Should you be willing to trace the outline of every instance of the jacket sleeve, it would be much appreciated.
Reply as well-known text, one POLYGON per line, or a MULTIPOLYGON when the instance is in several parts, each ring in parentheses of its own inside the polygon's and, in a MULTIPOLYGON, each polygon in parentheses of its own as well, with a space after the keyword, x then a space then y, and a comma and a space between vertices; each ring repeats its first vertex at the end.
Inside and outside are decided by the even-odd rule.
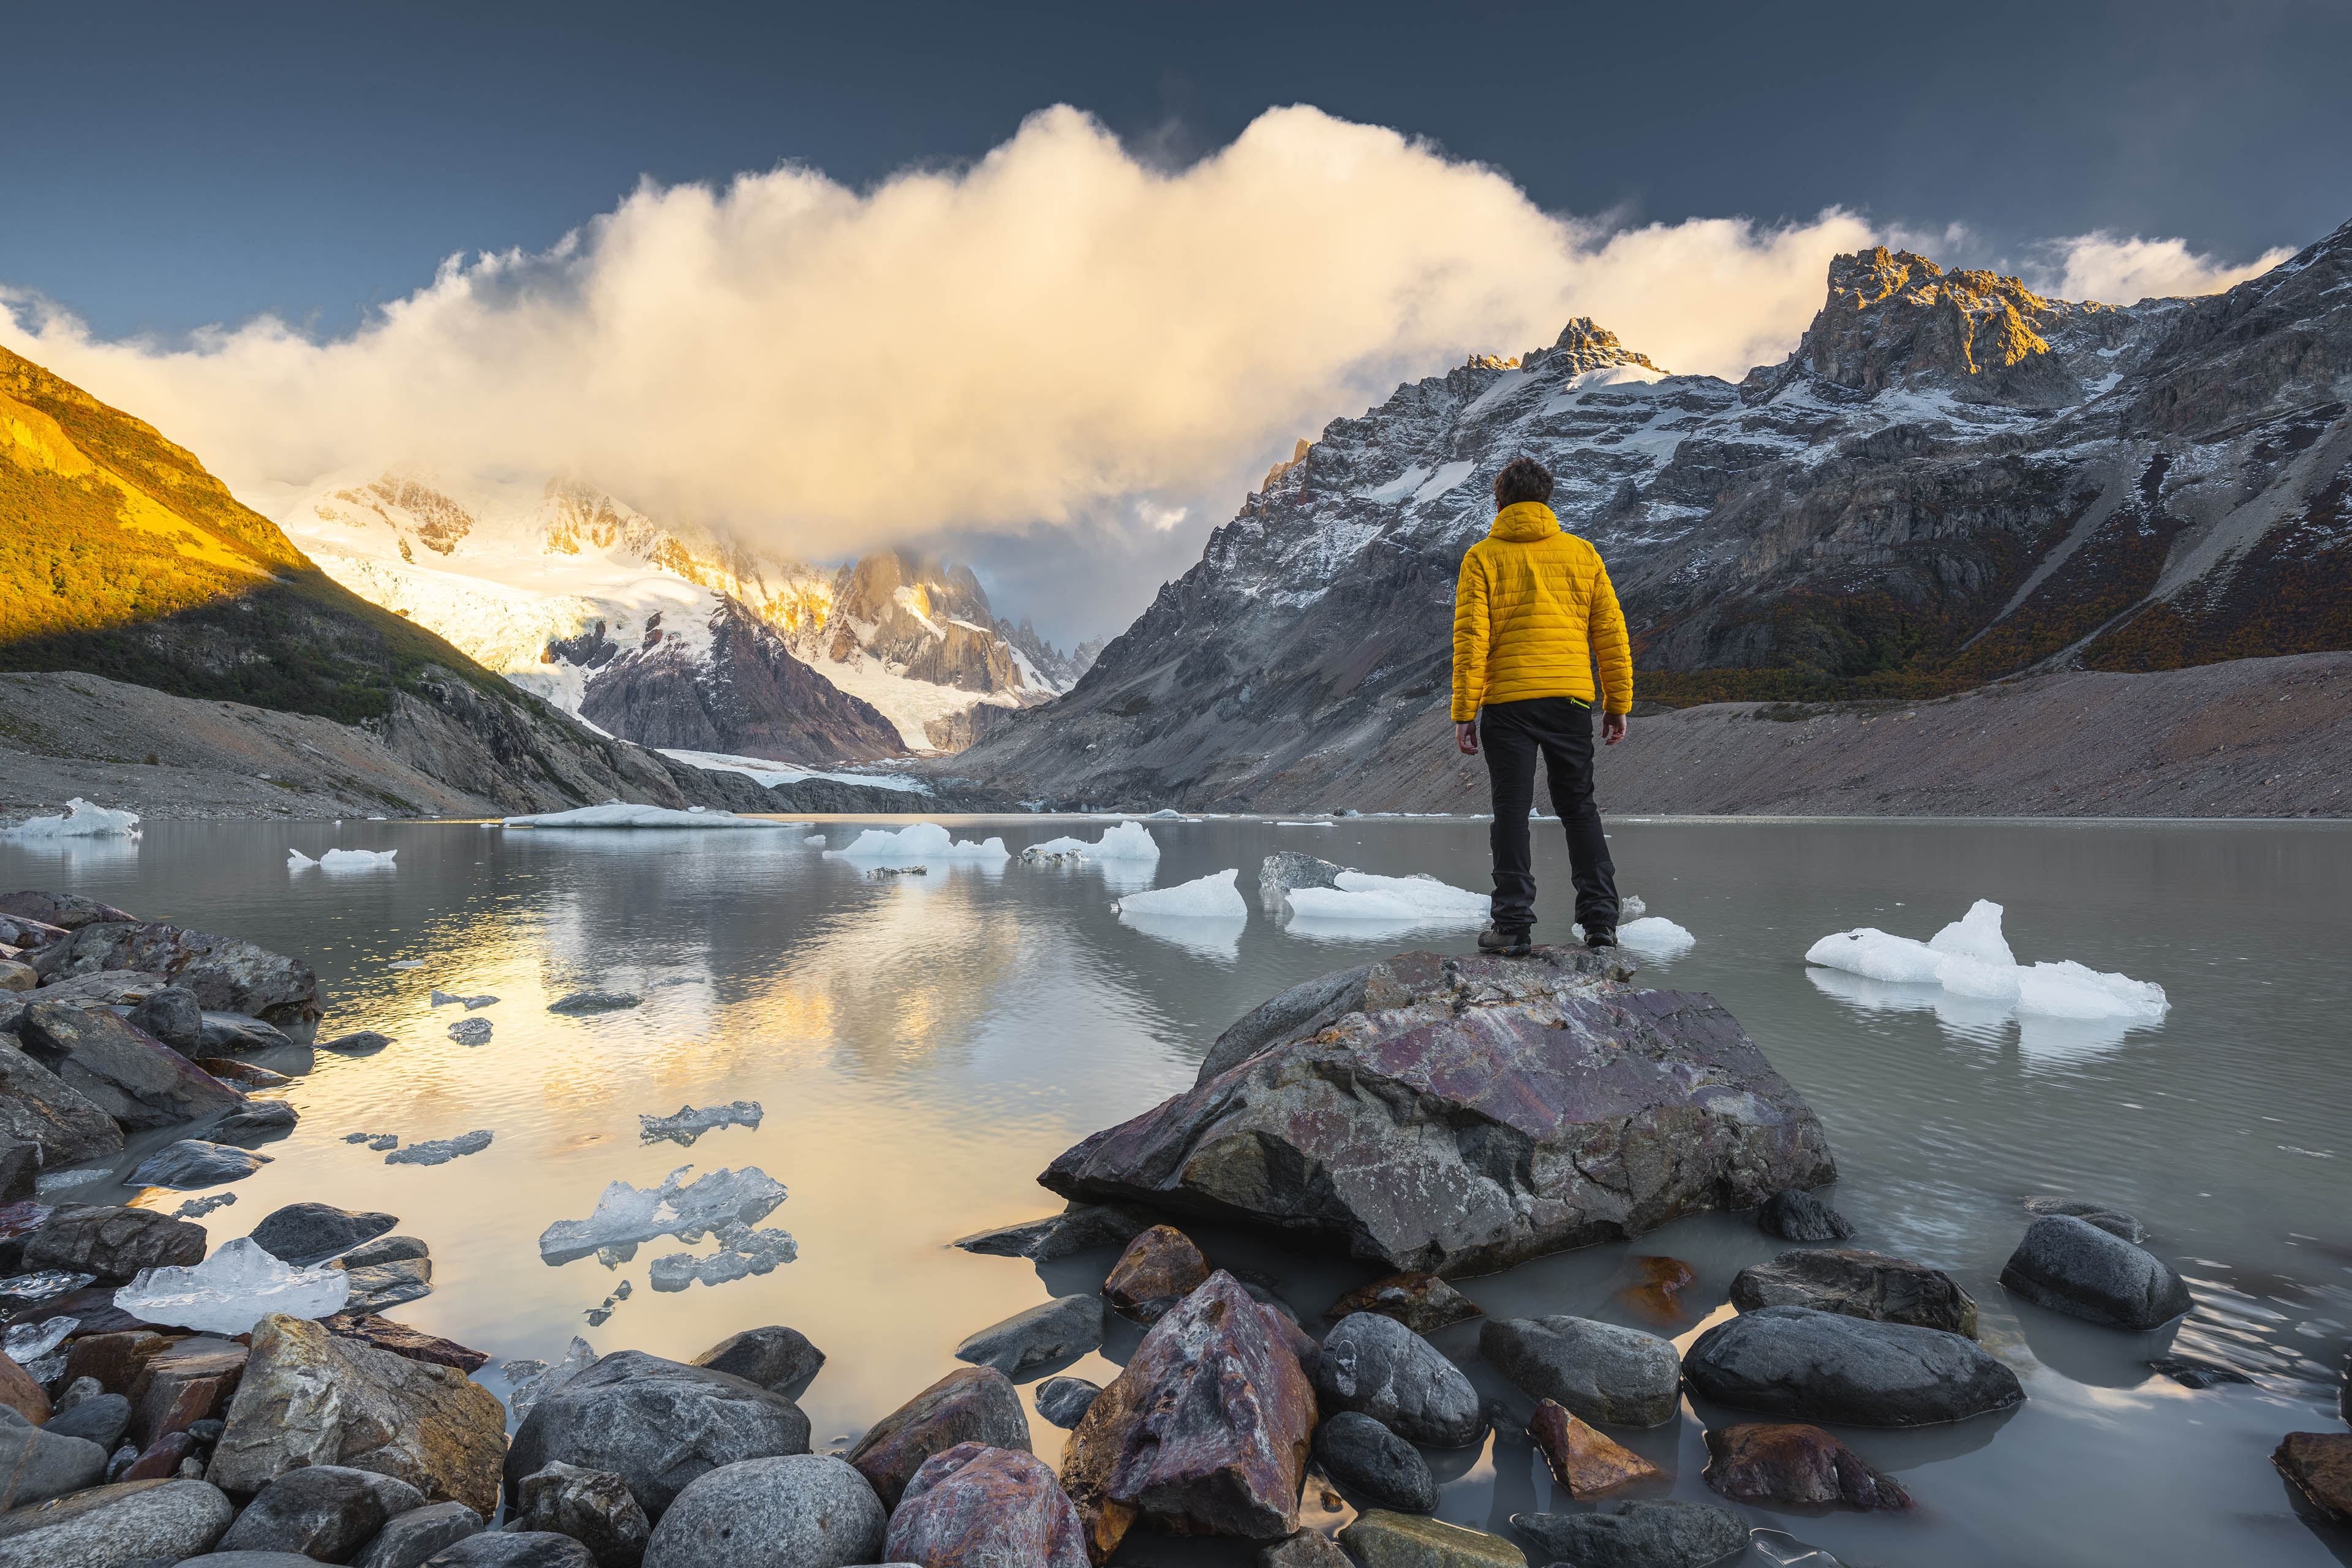
POLYGON ((1454 627, 1454 647, 1451 712, 1456 723, 1475 721, 1486 687, 1490 624, 1487 580, 1482 559, 1475 546, 1464 558, 1457 582, 1454 627))
POLYGON ((1628 714, 1633 700, 1633 675, 1629 636, 1620 605, 1605 567, 1596 557, 1594 581, 1589 606, 1588 640, 1600 675, 1605 712, 1615 714, 1628 714))

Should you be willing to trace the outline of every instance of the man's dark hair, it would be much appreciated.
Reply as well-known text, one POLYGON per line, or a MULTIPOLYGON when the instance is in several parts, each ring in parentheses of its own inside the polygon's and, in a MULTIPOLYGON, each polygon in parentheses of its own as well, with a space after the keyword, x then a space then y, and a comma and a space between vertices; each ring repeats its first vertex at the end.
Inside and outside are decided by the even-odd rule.
POLYGON ((1498 505, 1507 506, 1522 502, 1548 502, 1554 491, 1554 479, 1550 472, 1533 458, 1522 455, 1513 459, 1500 471, 1495 482, 1495 492, 1498 505))

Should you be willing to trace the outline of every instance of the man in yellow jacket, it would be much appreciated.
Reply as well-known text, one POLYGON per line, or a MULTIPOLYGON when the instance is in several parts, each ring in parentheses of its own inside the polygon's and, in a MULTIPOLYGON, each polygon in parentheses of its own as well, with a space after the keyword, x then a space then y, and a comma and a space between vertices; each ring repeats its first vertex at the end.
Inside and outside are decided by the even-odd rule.
POLYGON ((1523 954, 1530 945, 1535 892, 1529 826, 1537 758, 1544 758, 1553 804, 1567 830, 1577 916, 1592 948, 1614 946, 1619 908, 1612 867, 1593 795, 1592 710, 1601 706, 1604 744, 1622 740, 1633 697, 1632 655, 1623 618, 1604 565, 1590 542, 1564 531, 1549 508, 1553 477, 1535 459, 1521 455, 1505 467, 1493 484, 1498 512, 1489 534, 1466 552, 1458 578, 1454 622, 1452 711, 1460 752, 1476 755, 1484 742, 1494 809, 1492 921, 1478 938, 1482 951, 1523 954))

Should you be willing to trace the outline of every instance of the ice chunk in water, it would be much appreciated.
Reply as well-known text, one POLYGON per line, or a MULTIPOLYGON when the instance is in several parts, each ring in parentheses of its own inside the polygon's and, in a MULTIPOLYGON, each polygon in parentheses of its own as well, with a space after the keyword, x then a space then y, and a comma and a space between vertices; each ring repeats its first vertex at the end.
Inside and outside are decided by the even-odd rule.
POLYGON ((394 868, 398 850, 373 851, 337 847, 329 849, 317 863, 325 870, 383 868, 394 868))
POLYGON ((519 1423, 541 1398, 559 1388, 601 1359, 583 1339, 573 1337, 563 1357, 552 1365, 538 1361, 515 1360, 502 1363, 499 1370, 514 1383, 506 1401, 510 1416, 519 1423))
POLYGON ((5 1331, 5 1352, 7 1358, 22 1367, 47 1355, 79 1327, 80 1320, 71 1316, 56 1316, 42 1321, 12 1325, 5 1331))
POLYGON ((2161 986, 2119 974, 2096 972, 2072 961, 2042 962, 2029 967, 2018 965, 2001 931, 2002 906, 1979 900, 1961 921, 1948 924, 1927 944, 1865 927, 1823 938, 1806 952, 1806 962, 1881 982, 1935 985, 1949 995, 2004 1005, 2020 1016, 2155 1025, 2163 1021, 2169 1005, 2161 986))
POLYGON ((1166 917, 1205 918, 1246 921, 1248 905, 1236 888, 1237 868, 1212 873, 1175 887, 1126 894, 1114 907, 1120 912, 1166 917))
POLYGON ((764 1114, 759 1102, 740 1100, 730 1104, 702 1108, 682 1106, 678 1113, 667 1117, 640 1114, 641 1138, 646 1142, 667 1139, 689 1147, 704 1132, 736 1124, 756 1129, 764 1114))
POLYGON ((1884 982, 1898 984, 1936 984, 1938 955, 1925 943, 1865 927, 1824 937, 1811 946, 1805 954, 1805 962, 1884 982))
POLYGON ((1697 940, 1688 930, 1664 917, 1651 916, 1622 923, 1617 930, 1618 940, 1622 945, 1639 952, 1661 957, 1675 956, 1695 947, 1697 940))
POLYGON ((459 1044, 474 1047, 488 1043, 494 1032, 492 1021, 485 1018, 466 1018, 451 1025, 447 1031, 448 1037, 459 1044))
MULTIPOLYGON (((477 1152, 489 1146, 494 1140, 490 1130, 476 1130, 451 1139, 417 1142, 386 1154, 384 1164, 440 1165, 458 1157, 477 1152)), ((372 1148, 388 1147, 381 1137, 370 1142, 372 1148)), ((487 1029, 487 1021, 480 1021, 487 1029)), ((461 1024, 454 1027, 466 1027, 461 1024)))
POLYGON ((655 1291, 680 1291, 697 1280, 712 1287, 752 1275, 764 1275, 797 1258, 796 1241, 785 1231, 774 1228, 756 1229, 737 1222, 719 1228, 720 1249, 704 1258, 682 1252, 656 1257, 650 1265, 650 1282, 655 1291))
POLYGON ((2018 1012, 2053 1018, 2084 1020, 2117 1019, 2160 1024, 2169 1006, 2163 988, 2154 983, 2137 982, 2119 973, 2101 973, 2072 961, 2042 962, 2019 972, 2018 1012))
POLYGON ((898 831, 866 829, 845 850, 831 853, 845 858, 887 859, 903 864, 966 861, 1002 861, 1011 858, 1001 837, 991 837, 983 842, 952 841, 947 828, 932 823, 919 823, 898 831))
POLYGON ((1782 1531, 1758 1526, 1750 1531, 1750 1540, 1761 1560, 1776 1568, 1843 1568, 1842 1562, 1824 1550, 1815 1547, 1782 1531))
POLYGON ((318 860, 304 854, 297 848, 289 847, 288 852, 288 866, 289 869, 295 869, 318 866, 318 860))
POLYGON ((1123 821, 1106 830, 1098 840, 1091 844, 1074 837, 1062 837, 1031 847, 1024 854, 1047 855, 1083 854, 1087 858, 1157 863, 1161 850, 1149 830, 1136 821, 1123 821))
POLYGON ((96 1275, 59 1270, 45 1270, 7 1277, 0 1277, 0 1296, 9 1299, 9 1310, 51 1299, 82 1288, 94 1282, 96 1275))
POLYGON ((557 1221, 547 1227, 538 1241, 543 1260, 553 1266, 587 1256, 604 1247, 646 1241, 667 1233, 689 1243, 729 1223, 756 1224, 786 1199, 786 1188, 755 1167, 713 1171, 690 1182, 684 1181, 692 1165, 675 1169, 658 1186, 642 1190, 617 1179, 607 1186, 589 1217, 579 1221, 557 1221))
POLYGON ((1928 942, 1928 946, 1939 953, 1954 954, 1994 966, 2014 968, 2017 961, 2001 931, 2003 906, 1979 899, 1961 920, 1946 925, 1928 942))
POLYGON ((139 815, 131 812, 100 807, 77 796, 68 801, 68 816, 36 816, 12 827, 0 829, 0 837, 25 839, 49 839, 92 837, 138 836, 139 815))
POLYGON ((264 1315, 277 1312, 305 1319, 325 1318, 341 1310, 349 1298, 352 1282, 346 1270, 330 1268, 298 1268, 269 1254, 249 1237, 239 1237, 222 1246, 201 1263, 189 1267, 161 1267, 141 1270, 132 1282, 115 1292, 114 1304, 121 1310, 152 1322, 232 1336, 249 1331, 264 1315))

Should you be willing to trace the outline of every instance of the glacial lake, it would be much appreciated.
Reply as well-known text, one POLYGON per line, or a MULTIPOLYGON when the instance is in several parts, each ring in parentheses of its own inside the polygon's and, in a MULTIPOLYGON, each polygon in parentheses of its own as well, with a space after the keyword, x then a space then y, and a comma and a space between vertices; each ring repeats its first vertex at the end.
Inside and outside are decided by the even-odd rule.
MULTIPOLYGON (((289 1093, 302 1123, 205 1223, 215 1246, 300 1198, 391 1212, 433 1248, 436 1293, 394 1315, 493 1354, 480 1379, 503 1396, 499 1360, 559 1357, 571 1339, 688 1359, 740 1328, 794 1325, 831 1358, 803 1397, 819 1448, 837 1448, 946 1371, 963 1335, 1052 1296, 1097 1288, 1110 1253, 1043 1265, 954 1250, 950 1238, 1059 1209, 1034 1177, 1068 1144, 1189 1086, 1207 1043, 1257 1001, 1324 971, 1409 948, 1466 951, 1472 931, 1286 930, 1255 902, 1256 866, 1276 847, 1484 888, 1486 826, 1469 819, 1151 823, 1165 856, 1145 879, 1130 865, 950 867, 880 881, 803 839, 845 845, 870 818, 776 832, 526 832, 465 824, 156 823, 136 845, 86 842, 55 853, 0 843, 0 885, 67 889, 309 958, 330 1004, 321 1036, 377 1028, 399 1043, 367 1058, 324 1054, 289 1093), (769 1220, 797 1237, 799 1258, 767 1276, 665 1294, 647 1288, 651 1242, 628 1265, 542 1264, 535 1239, 551 1221, 585 1218, 611 1180, 649 1186, 687 1163, 700 1171, 755 1165, 791 1189, 769 1220), (1108 910, 1118 890, 1232 868, 1253 904, 1244 927, 1137 929, 1108 910), (691 1148, 640 1141, 640 1114, 756 1100, 761 1124, 708 1132, 691 1148), (439 1167, 388 1166, 348 1132, 446 1139, 482 1128, 490 1148, 439 1167), (289 872, 286 849, 397 848, 396 870, 289 872), (488 1045, 457 1045, 435 989, 498 995, 488 1045), (640 1009, 573 1019, 544 1006, 590 985, 642 994, 640 1009), (635 1289, 601 1327, 583 1319, 626 1279, 635 1289)), ((2305 1522, 2268 1459, 2286 1431, 2328 1429, 2352 1328, 2351 830, 2341 825, 1616 820, 1609 825, 1622 887, 1696 935, 1689 952, 1643 963, 1650 983, 1717 995, 1822 1116, 1843 1177, 1828 1193, 1868 1247, 1948 1268, 1980 1303, 1983 1342, 2024 1380, 2024 1405, 1948 1428, 1838 1434, 1916 1496, 1909 1515, 1746 1511, 1862 1566, 2352 1563, 2352 1540, 2305 1522), (1981 897, 2000 902, 2020 960, 2067 958, 2164 985, 2173 1006, 2157 1028, 2032 1024, 1807 968, 1801 955, 1821 935, 1864 924, 1924 939, 1981 897), (2009 1299, 1996 1279, 2040 1193, 2096 1198, 2132 1211, 2196 1292, 2194 1314, 2154 1336, 2100 1330, 2009 1299), (2174 1352, 2236 1366, 2254 1383, 2194 1393, 2144 1365, 2174 1352)), ((1784 1248, 1742 1215, 1709 1215, 1461 1284, 1489 1313, 1592 1315, 1689 1339, 1721 1315, 1732 1274, 1784 1248), (1635 1255, 1690 1263, 1692 1315, 1661 1329, 1620 1299, 1635 1255)), ((1507 1534, 1510 1513, 1554 1506, 1554 1488, 1524 1436, 1511 1429, 1477 1449, 1434 1454, 1445 1519, 1507 1534)), ((1307 1323, 1375 1268, 1244 1234, 1188 1226, 1214 1259, 1263 1271, 1307 1323)), ((1704 1426, 1755 1418, 1685 1402, 1678 1423, 1617 1437, 1674 1474, 1671 1496, 1706 1500, 1704 1426)), ((1542 934, 1566 939, 1569 878, 1556 826, 1538 825, 1542 934)), ((1239 1544, 1136 1534, 1118 1563, 1246 1563, 1239 1544)), ((1025 817, 945 820, 960 834, 1022 845, 1104 824, 1025 817)), ((1048 1369, 1108 1382, 1141 1334, 1121 1323, 1101 1354, 1048 1369)), ((176 1207, 189 1194, 127 1194, 108 1177, 54 1196, 176 1207)), ((1472 1323, 1437 1337, 1489 1393, 1472 1323)), ((1033 1415, 1037 1452, 1056 1460, 1065 1434, 1033 1415)), ((1339 1523, 1310 1483, 1307 1521, 1339 1523)))

